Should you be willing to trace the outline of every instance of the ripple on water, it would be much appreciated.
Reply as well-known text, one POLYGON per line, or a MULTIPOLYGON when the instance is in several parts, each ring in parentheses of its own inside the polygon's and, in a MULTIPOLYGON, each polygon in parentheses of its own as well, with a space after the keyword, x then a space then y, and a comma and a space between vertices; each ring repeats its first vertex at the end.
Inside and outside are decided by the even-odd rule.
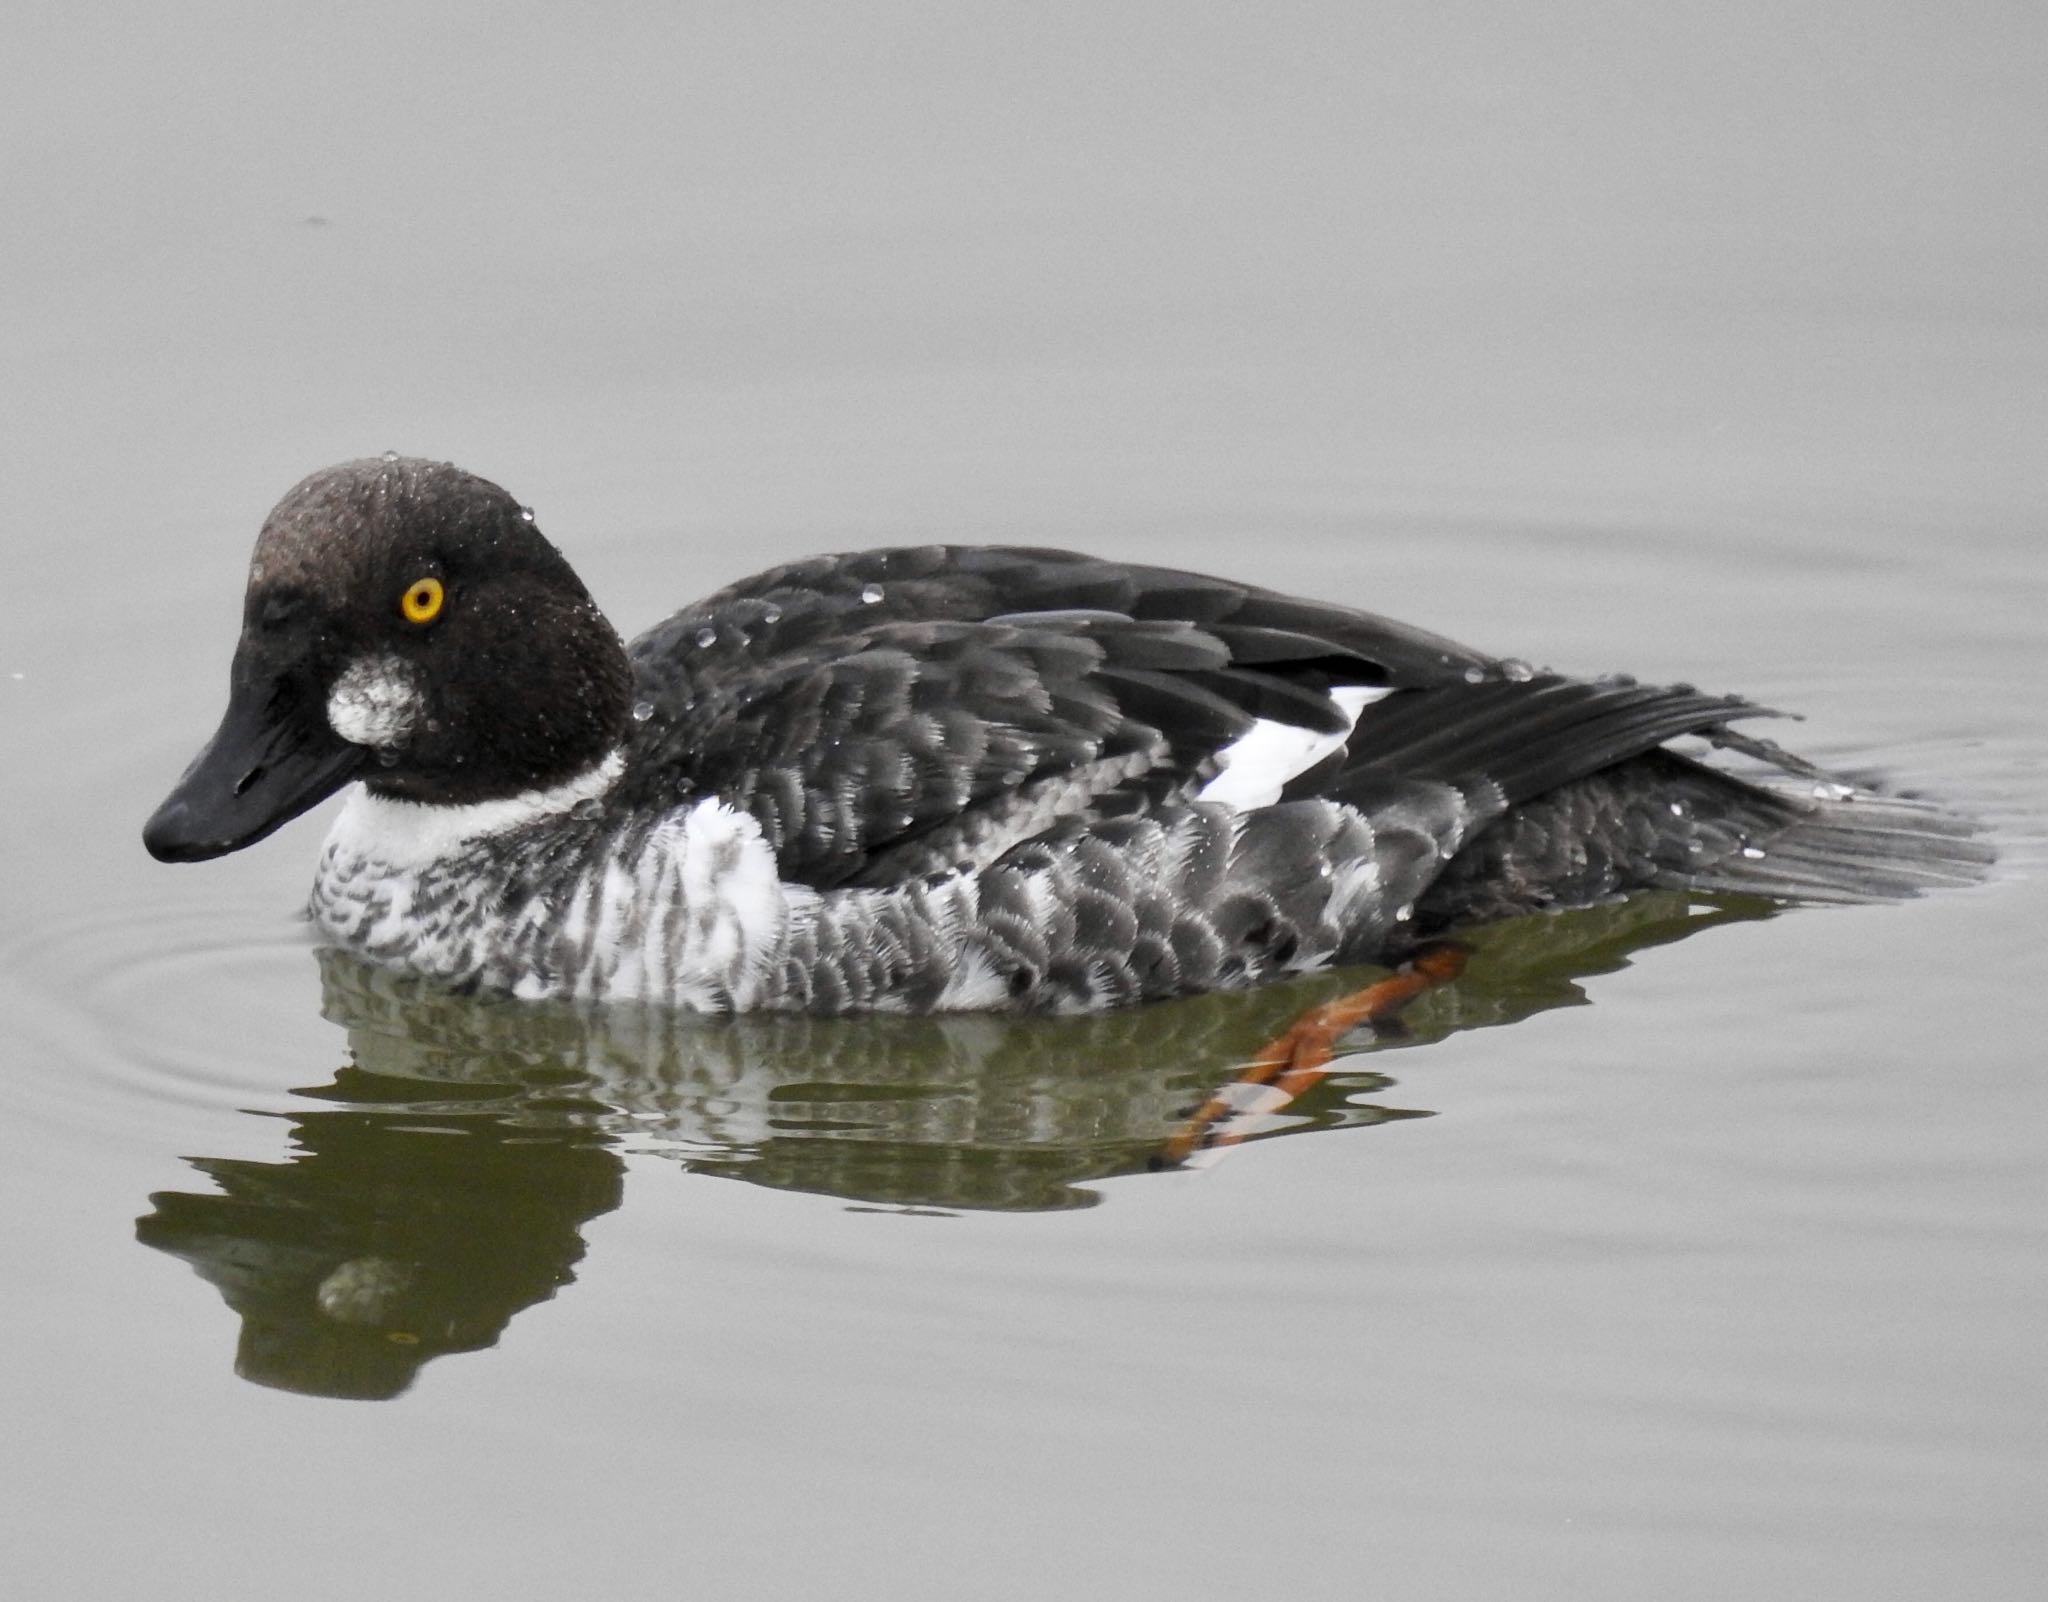
POLYGON ((141 1123, 160 1147, 166 1114, 178 1109, 208 1124, 222 1106, 282 1106, 287 1086, 331 1067, 340 1043, 318 1015, 318 978, 301 921, 249 896, 236 898, 161 913, 108 902, 69 908, 0 943, 0 967, 14 996, 9 1034, 24 1051, 15 1071, 6 1077, 6 1093, 29 1123, 105 1140, 141 1123))

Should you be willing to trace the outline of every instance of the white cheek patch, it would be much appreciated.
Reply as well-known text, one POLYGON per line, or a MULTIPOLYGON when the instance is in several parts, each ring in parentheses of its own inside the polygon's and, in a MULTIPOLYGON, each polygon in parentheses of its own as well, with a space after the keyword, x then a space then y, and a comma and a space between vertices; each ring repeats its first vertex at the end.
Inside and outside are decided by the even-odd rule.
POLYGON ((326 714, 331 728, 346 742, 376 748, 392 748, 406 741, 423 716, 424 703, 415 674, 401 659, 387 654, 358 658, 340 675, 327 699, 326 714))
POLYGON ((1348 727, 1344 732, 1325 734, 1269 719, 1258 719, 1246 733, 1216 753, 1220 771, 1199 791, 1197 799, 1247 809, 1276 804, 1287 781, 1312 767, 1342 745, 1366 707, 1392 693, 1391 687, 1343 686, 1332 689, 1328 696, 1346 716, 1348 727))

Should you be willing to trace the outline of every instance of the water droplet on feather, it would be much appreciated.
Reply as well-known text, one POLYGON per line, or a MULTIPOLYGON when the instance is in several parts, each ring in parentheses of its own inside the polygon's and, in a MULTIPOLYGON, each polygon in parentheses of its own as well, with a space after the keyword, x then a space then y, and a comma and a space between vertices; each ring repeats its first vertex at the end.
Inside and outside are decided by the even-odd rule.
POLYGON ((874 604, 880 602, 884 596, 884 589, 878 584, 871 583, 864 586, 860 593, 860 599, 865 604, 874 604))
POLYGON ((651 702, 643 700, 634 703, 631 709, 631 716, 634 722, 645 722, 652 718, 655 709, 651 702))

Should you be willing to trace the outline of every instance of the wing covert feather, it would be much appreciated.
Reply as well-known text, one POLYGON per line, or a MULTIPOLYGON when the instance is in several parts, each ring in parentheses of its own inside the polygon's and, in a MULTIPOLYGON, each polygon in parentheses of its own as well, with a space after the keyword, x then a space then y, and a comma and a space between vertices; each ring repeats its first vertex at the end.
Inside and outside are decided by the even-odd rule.
POLYGON ((978 862, 1065 819, 1125 815, 1190 794, 1215 773, 1214 752, 1265 716, 1327 734, 1344 728, 1325 693, 1335 684, 1394 690, 1367 710, 1345 749, 1288 787, 1288 797, 1343 794, 1409 778, 1478 783, 1513 801, 1753 707, 1725 698, 1545 676, 1508 678, 1499 663, 1446 639, 1378 616, 1218 579, 1034 548, 929 546, 879 550, 789 564, 727 588, 648 631, 629 646, 641 696, 626 776, 635 800, 661 805, 714 794, 758 819, 786 879, 819 887, 880 883, 978 862))

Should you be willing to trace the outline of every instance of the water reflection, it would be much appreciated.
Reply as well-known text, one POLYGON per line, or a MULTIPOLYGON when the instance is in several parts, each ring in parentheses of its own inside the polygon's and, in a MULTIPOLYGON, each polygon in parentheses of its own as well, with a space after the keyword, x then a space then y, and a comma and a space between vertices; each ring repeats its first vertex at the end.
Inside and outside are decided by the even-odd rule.
MULTIPOLYGON (((322 954, 324 1012, 347 1030, 351 1065, 302 1096, 322 1106, 293 1116, 294 1153, 284 1162, 194 1159, 218 1193, 159 1192, 137 1229, 143 1243, 187 1259, 243 1319, 236 1371, 258 1383, 325 1395, 396 1396, 431 1357, 490 1346, 514 1315, 572 1281, 584 1221, 620 1204, 625 1154, 659 1153, 691 1171, 890 1209, 1062 1210, 1096 1203, 1092 1181, 1143 1171, 1188 1111, 1304 1009, 1362 983, 1360 971, 1089 1019, 693 1019, 647 1010, 585 1011, 452 996, 339 953, 322 954)), ((1415 1004, 1398 1034, 1364 1042, 1257 1139, 1427 1115, 1379 1099, 1393 1081, 1364 1067, 1364 1055, 1585 1001, 1577 979, 1623 966, 1633 952, 1718 924, 1769 915, 1767 902, 1655 895, 1558 916, 1523 919, 1478 932, 1466 976, 1415 1004)))
POLYGON ((399 1395, 430 1358, 492 1346, 515 1314, 567 1285, 584 1248, 579 1226, 620 1204, 624 1165, 595 1127, 540 1130, 491 1106, 434 1110, 409 1102, 413 1089, 345 1068, 330 1086, 304 1094, 349 1105, 294 1118, 294 1156, 284 1163, 197 1159, 192 1164, 219 1188, 218 1195, 163 1191, 150 1197, 155 1210, 137 1222, 140 1241, 188 1260, 242 1318, 235 1371, 256 1383, 311 1394, 370 1399, 399 1395))

